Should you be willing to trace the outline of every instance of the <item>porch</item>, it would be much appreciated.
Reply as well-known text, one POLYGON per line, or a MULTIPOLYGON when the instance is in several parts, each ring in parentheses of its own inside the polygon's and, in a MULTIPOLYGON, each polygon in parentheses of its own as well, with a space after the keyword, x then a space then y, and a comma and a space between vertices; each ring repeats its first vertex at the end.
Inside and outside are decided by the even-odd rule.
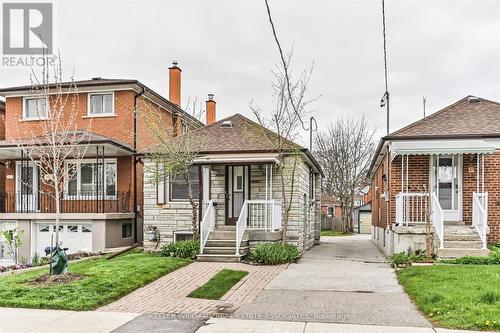
POLYGON ((396 232, 415 234, 422 233, 427 222, 432 226, 431 230, 434 235, 436 252, 443 254, 447 253, 454 249, 469 250, 471 254, 476 250, 487 251, 488 223, 488 196, 486 179, 489 177, 485 171, 485 162, 489 154, 494 153, 494 148, 475 142, 455 142, 404 142, 394 142, 391 151, 391 204, 395 208, 392 217, 396 232), (463 233, 464 237, 456 236, 463 233))
POLYGON ((276 197, 279 187, 276 178, 276 157, 263 155, 263 156, 236 160, 226 157, 222 160, 199 161, 201 205, 200 210, 200 260, 222 260, 237 261, 248 252, 249 248, 262 241, 279 241, 282 237, 282 218, 283 210, 280 195, 276 197))

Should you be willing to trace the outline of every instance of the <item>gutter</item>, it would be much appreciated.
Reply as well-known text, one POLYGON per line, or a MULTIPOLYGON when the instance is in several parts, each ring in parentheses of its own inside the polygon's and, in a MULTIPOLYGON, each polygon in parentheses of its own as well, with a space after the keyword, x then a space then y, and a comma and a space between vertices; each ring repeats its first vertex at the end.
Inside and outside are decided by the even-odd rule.
POLYGON ((138 109, 138 98, 142 96, 145 92, 145 88, 142 86, 142 91, 134 96, 134 110, 133 139, 134 139, 133 146, 133 179, 134 189, 133 193, 134 215, 134 243, 137 243, 138 239, 138 228, 137 221, 138 213, 137 206, 138 202, 137 183, 137 165, 138 161, 137 156, 137 144, 138 138, 137 131, 138 109))

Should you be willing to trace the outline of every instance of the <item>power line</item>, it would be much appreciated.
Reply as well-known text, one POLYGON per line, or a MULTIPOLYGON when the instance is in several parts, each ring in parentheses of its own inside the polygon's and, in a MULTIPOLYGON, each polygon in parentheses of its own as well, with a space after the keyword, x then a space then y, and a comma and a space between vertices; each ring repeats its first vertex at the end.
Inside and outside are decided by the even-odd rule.
POLYGON ((387 134, 389 134, 389 102, 388 79, 387 58, 386 35, 386 29, 385 6, 385 2, 386 1, 382 0, 382 8, 383 30, 383 42, 384 64, 385 86, 385 91, 384 95, 382 99, 383 103, 382 102, 381 106, 386 106, 387 118, 386 120, 387 124, 386 123, 387 129, 387 134))

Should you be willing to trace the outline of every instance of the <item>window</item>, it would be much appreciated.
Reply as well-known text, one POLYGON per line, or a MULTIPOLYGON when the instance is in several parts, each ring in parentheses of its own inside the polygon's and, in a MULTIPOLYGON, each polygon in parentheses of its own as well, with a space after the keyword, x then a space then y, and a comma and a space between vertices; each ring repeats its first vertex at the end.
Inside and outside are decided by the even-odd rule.
POLYGON ((327 210, 327 214, 329 217, 333 217, 334 215, 334 207, 328 207, 327 210))
POLYGON ((125 223, 123 224, 122 225, 122 238, 128 238, 132 237, 132 224, 130 223, 125 223))
POLYGON ((88 116, 99 116, 114 115, 114 93, 101 93, 99 94, 89 94, 89 101, 88 116))
MULTIPOLYGON (((170 180, 170 200, 188 200, 188 194, 187 183, 183 176, 178 176, 170 180)), ((199 187, 198 166, 191 166, 190 168, 189 175, 191 183, 191 187, 192 193, 194 199, 198 199, 199 195, 199 187)))
POLYGON ((47 119, 47 101, 45 97, 40 98, 24 98, 24 108, 23 119, 47 119))
POLYGON ((82 225, 82 231, 83 233, 87 233, 92 232, 92 226, 90 225, 82 225))
POLYGON ((41 224, 39 227, 39 231, 42 232, 47 232, 51 231, 49 229, 49 225, 45 224, 41 224))
POLYGON ((67 227, 67 231, 70 232, 74 233, 78 232, 78 226, 76 225, 68 225, 67 227))
POLYGON ((193 239, 193 235, 192 232, 184 232, 180 231, 182 232, 174 232, 174 242, 181 241, 191 240, 193 239))
POLYGON ((67 185, 67 194, 70 196, 78 196, 89 197, 102 194, 103 188, 103 180, 105 185, 105 197, 114 197, 116 193, 117 165, 115 160, 109 160, 104 162, 104 176, 102 170, 102 165, 98 164, 94 161, 81 161, 78 166, 73 162, 67 162, 66 167, 66 172, 73 174, 67 185))

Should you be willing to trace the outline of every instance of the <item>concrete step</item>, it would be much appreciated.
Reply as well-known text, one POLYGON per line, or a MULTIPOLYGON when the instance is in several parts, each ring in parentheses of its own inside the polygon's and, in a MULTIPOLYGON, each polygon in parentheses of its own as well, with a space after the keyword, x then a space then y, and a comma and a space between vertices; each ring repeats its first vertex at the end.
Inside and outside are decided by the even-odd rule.
MULTIPOLYGON (((212 239, 208 239, 205 245, 205 247, 230 247, 235 248, 235 243, 237 242, 233 239, 234 240, 226 240, 212 239)), ((247 240, 243 240, 240 245, 241 246, 248 246, 248 242, 247 240)))
POLYGON ((201 254, 197 256, 197 260, 201 262, 240 262, 244 256, 242 255, 234 255, 236 254, 228 255, 208 254, 201 254))
POLYGON ((445 234, 444 237, 444 241, 481 241, 479 235, 475 234, 445 234))
POLYGON ((236 226, 232 225, 234 226, 228 225, 217 225, 216 227, 215 225, 215 230, 221 230, 230 231, 234 231, 236 230, 236 226))
MULTIPOLYGON (((203 250, 203 254, 217 254, 230 255, 234 255, 236 251, 236 249, 233 245, 233 247, 208 247, 206 246, 203 250)), ((249 249, 248 245, 244 247, 240 247, 239 252, 242 256, 248 254, 249 249)))
POLYGON ((444 229, 445 234, 477 234, 475 228, 469 225, 465 225, 467 226, 445 226, 444 229))
POLYGON ((216 230, 211 231, 209 235, 209 240, 235 240, 236 238, 236 231, 224 230, 214 229, 216 230))
POLYGON ((454 248, 447 248, 443 249, 438 249, 437 252, 437 256, 440 258, 456 258, 466 256, 488 256, 490 251, 487 248, 486 250, 482 249, 474 249, 454 248))
POLYGON ((481 249, 483 245, 482 241, 481 240, 477 241, 478 240, 468 241, 459 240, 457 241, 451 241, 445 240, 444 243, 444 247, 447 248, 456 248, 477 249, 481 249))

